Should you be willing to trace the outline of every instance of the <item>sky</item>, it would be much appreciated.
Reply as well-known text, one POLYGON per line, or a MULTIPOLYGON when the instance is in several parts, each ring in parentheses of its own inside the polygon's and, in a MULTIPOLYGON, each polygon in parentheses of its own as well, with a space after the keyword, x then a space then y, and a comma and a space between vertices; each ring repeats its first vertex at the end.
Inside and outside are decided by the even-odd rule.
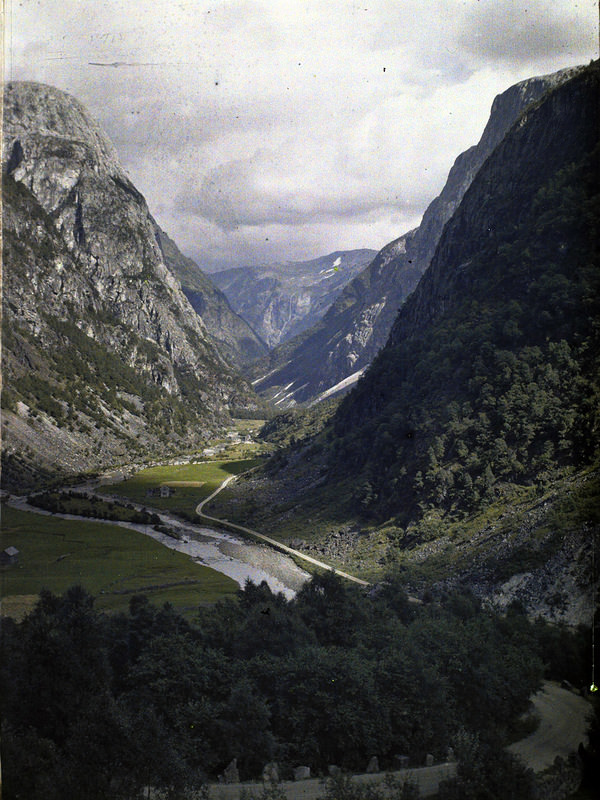
POLYGON ((598 0, 226 0, 5 0, 5 80, 32 80, 54 85, 78 98, 107 131, 130 178, 147 199, 152 214, 183 251, 205 270, 313 258, 338 250, 368 247, 376 250, 416 226, 429 202, 438 194, 457 155, 480 139, 494 96, 518 81, 598 58, 598 0))

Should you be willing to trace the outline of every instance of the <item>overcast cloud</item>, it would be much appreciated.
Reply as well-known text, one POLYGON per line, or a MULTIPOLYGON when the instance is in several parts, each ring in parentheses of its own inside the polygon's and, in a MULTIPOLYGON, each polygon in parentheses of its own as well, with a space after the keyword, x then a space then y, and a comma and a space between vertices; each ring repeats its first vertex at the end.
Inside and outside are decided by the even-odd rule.
POLYGON ((132 180, 145 195, 154 216, 185 252, 207 267, 314 258, 337 249, 380 247, 418 224, 425 207, 439 191, 456 156, 480 138, 494 96, 516 81, 589 61, 598 56, 598 8, 596 0, 315 0, 103 0, 6 0, 6 79, 43 81, 74 94, 98 118, 111 137, 132 180))

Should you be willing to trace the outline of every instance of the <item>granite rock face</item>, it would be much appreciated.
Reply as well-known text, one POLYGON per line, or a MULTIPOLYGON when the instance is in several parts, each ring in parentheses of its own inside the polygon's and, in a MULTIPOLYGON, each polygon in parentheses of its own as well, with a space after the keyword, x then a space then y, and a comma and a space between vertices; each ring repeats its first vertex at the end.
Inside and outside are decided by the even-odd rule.
POLYGON ((378 352, 386 343, 399 309, 414 290, 431 261, 445 225, 455 212, 477 173, 518 117, 549 90, 572 77, 578 69, 567 69, 551 75, 529 79, 514 85, 495 98, 488 122, 478 144, 457 157, 441 193, 428 207, 419 226, 385 246, 365 269, 347 285, 321 320, 309 330, 272 351, 268 359, 260 363, 255 370, 255 388, 264 396, 273 397, 285 386, 285 392, 277 398, 280 409, 342 391, 355 383, 378 352))
POLYGON ((185 295, 193 308, 203 321, 209 334, 218 350, 235 367, 240 368, 266 355, 268 347, 247 322, 233 310, 226 296, 193 260, 183 255, 173 240, 155 223, 156 237, 164 259, 169 269, 180 282, 185 295))
POLYGON ((32 470, 15 468, 15 464, 33 463, 38 471, 58 473, 93 469, 148 449, 165 452, 192 446, 227 420, 230 408, 256 405, 254 393, 218 352, 201 318, 193 311, 180 285, 167 266, 147 204, 122 169, 111 142, 79 102, 57 89, 33 83, 12 83, 5 87, 3 188, 4 268, 3 302, 5 409, 4 441, 5 477, 14 474, 16 483, 32 470))

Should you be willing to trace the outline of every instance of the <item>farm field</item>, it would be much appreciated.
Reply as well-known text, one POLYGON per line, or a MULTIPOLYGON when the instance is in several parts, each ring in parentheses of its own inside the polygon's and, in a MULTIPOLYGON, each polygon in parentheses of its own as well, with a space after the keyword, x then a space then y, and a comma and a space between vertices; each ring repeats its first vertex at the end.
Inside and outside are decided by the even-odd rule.
POLYGON ((261 459, 252 459, 211 461, 179 465, 165 465, 147 468, 135 474, 132 478, 114 485, 108 485, 102 488, 120 496, 128 498, 134 502, 162 510, 182 512, 195 518, 195 509, 199 502, 210 495, 229 475, 242 473, 261 463, 261 459), (171 497, 161 497, 157 495, 148 495, 149 491, 158 490, 162 486, 169 486, 175 491, 171 497))
POLYGON ((168 601, 182 612, 193 616, 198 605, 211 603, 238 590, 237 582, 207 567, 195 564, 189 557, 169 549, 141 533, 114 525, 88 521, 67 520, 18 510, 2 505, 3 546, 15 546, 20 552, 18 564, 0 568, 0 592, 3 603, 3 613, 24 613, 31 607, 41 589, 46 588, 59 594, 73 584, 80 583, 97 598, 96 605, 103 610, 126 610, 132 594, 145 594, 151 602, 161 605, 168 601))

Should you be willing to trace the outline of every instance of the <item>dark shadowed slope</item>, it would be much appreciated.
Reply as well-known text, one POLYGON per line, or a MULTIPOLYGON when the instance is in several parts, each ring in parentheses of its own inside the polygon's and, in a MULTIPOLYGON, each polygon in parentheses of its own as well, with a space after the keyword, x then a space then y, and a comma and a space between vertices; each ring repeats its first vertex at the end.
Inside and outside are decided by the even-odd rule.
POLYGON ((524 109, 537 100, 550 88, 567 79, 578 70, 564 70, 556 74, 529 79, 511 87, 494 100, 489 120, 478 145, 467 150, 457 158, 442 192, 425 211, 421 225, 383 248, 368 267, 347 286, 321 321, 303 334, 275 349, 254 373, 256 390, 271 397, 285 387, 277 399, 281 408, 315 399, 335 387, 343 389, 355 382, 385 343, 399 308, 413 290, 431 261, 444 226, 456 209, 479 169, 524 109))

